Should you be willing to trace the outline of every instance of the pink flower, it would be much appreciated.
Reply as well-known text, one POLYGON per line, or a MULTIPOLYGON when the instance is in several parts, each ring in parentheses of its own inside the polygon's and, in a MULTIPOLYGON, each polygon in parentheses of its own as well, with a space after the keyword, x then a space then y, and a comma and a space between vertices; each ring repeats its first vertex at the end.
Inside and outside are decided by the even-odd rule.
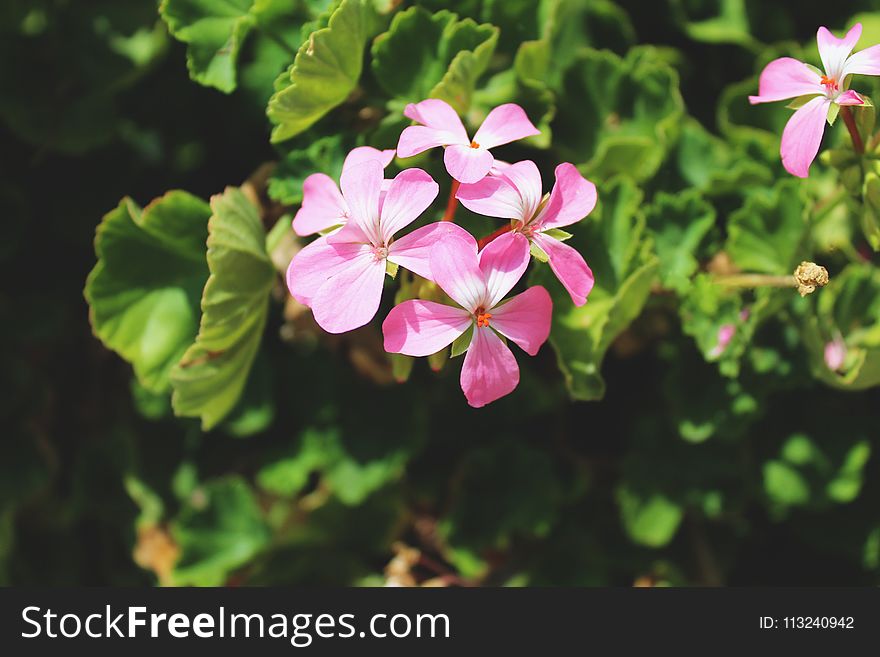
POLYGON ((428 99, 416 104, 408 104, 404 111, 405 116, 421 124, 405 128, 400 136, 397 152, 400 157, 406 158, 438 146, 446 147, 444 160, 447 171, 456 180, 462 183, 474 183, 488 174, 494 163, 494 159, 489 149, 517 140, 540 133, 530 121, 522 108, 515 104, 505 104, 492 109, 474 136, 473 140, 469 139, 465 128, 455 110, 443 100, 428 99))
MULTIPOLYGON (((595 185, 581 176, 571 163, 560 164, 555 171, 555 184, 548 198, 542 195, 543 188, 540 173, 534 162, 526 160, 505 167, 499 173, 473 184, 461 184, 456 196, 465 207, 478 214, 509 219, 519 222, 513 232, 522 234, 547 255, 550 267, 567 290, 576 305, 583 305, 594 284, 592 271, 578 252, 547 232, 575 223, 589 214, 596 205, 597 197, 595 185)), ((511 234, 499 236, 496 241, 511 239, 511 234)))
POLYGON ((528 241, 519 233, 507 241, 495 240, 478 254, 474 242, 451 236, 435 244, 431 265, 435 281, 460 307, 416 299, 404 302, 392 309, 383 324, 385 351, 415 356, 427 356, 447 347, 471 327, 473 331, 461 371, 460 383, 469 405, 481 407, 511 392, 519 383, 519 370, 513 354, 498 334, 505 336, 531 355, 535 355, 549 335, 553 301, 542 286, 534 286, 504 302, 503 298, 521 278, 529 262, 528 241))
POLYGON ((847 349, 842 337, 839 335, 825 345, 824 352, 824 359, 827 366, 832 371, 838 372, 843 368, 847 353, 847 349))
MULTIPOLYGON (((346 223, 350 214, 350 210, 335 181, 326 174, 316 173, 307 177, 303 184, 303 199, 302 204, 293 221, 293 229, 299 236, 308 236, 346 223)), ((343 171, 351 167, 372 160, 378 160, 384 169, 394 159, 395 153, 394 149, 380 150, 365 146, 355 148, 347 155, 343 164, 343 171)))
POLYGON ((720 357, 726 349, 735 335, 737 329, 734 324, 724 324, 719 328, 717 336, 717 343, 710 353, 710 356, 714 358, 720 357))
POLYGON ((779 58, 769 63, 762 72, 759 81, 759 95, 748 97, 751 104, 785 100, 805 96, 813 97, 796 111, 784 128, 781 143, 781 155, 783 164, 787 171, 798 177, 807 177, 810 166, 818 151, 831 106, 863 105, 865 101, 855 92, 847 89, 852 74, 880 75, 880 46, 873 46, 850 55, 860 37, 863 26, 857 22, 842 39, 835 38, 826 27, 820 27, 817 34, 818 49, 825 71, 824 75, 811 66, 789 57, 779 58))
POLYGON ((463 240, 474 240, 460 227, 447 221, 429 224, 395 240, 394 235, 417 219, 431 205, 438 193, 438 186, 427 173, 419 169, 406 169, 392 180, 382 202, 380 196, 383 174, 381 161, 373 159, 345 169, 341 177, 341 196, 349 211, 349 221, 338 231, 320 238, 299 251, 291 262, 287 272, 287 283, 292 296, 312 309, 316 322, 329 333, 342 333, 362 326, 370 321, 378 310, 386 271, 386 261, 401 266, 421 276, 430 278, 429 253, 435 242, 443 236, 452 234, 463 240))

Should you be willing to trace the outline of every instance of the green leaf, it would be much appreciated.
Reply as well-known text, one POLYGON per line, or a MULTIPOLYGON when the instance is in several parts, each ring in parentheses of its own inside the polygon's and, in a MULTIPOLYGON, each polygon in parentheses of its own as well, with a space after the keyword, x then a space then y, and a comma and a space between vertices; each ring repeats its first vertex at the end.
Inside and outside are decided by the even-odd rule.
POLYGON ((875 251, 880 251, 880 177, 874 171, 869 171, 865 176, 863 188, 863 192, 864 204, 861 215, 861 225, 865 236, 869 243, 875 251))
POLYGON ((548 254, 537 244, 534 242, 530 242, 530 252, 531 256, 535 258, 539 262, 544 263, 548 263, 550 258, 548 254))
POLYGON ((663 286, 680 292, 686 291, 691 285, 690 278, 698 268, 697 254, 701 244, 715 223, 715 209, 695 190, 691 189, 675 196, 660 191, 652 204, 645 211, 647 226, 654 238, 655 249, 659 259, 659 276, 663 286))
POLYGON ((282 142, 301 133, 346 99, 357 86, 362 70, 364 48, 368 39, 374 34, 377 21, 371 4, 365 0, 343 0, 330 17, 327 26, 312 33, 299 49, 293 64, 276 82, 275 93, 269 101, 268 116, 275 125, 271 138, 272 143, 282 142))
POLYGON ((287 0, 254 0, 252 14, 256 20, 256 28, 242 52, 238 75, 238 87, 251 99, 255 107, 265 108, 274 90, 274 82, 291 64, 298 48, 311 32, 308 20, 325 10, 321 6, 310 8, 306 3, 287 0))
POLYGON ((580 165, 585 174, 603 179, 621 173, 640 181, 650 177, 657 171, 676 139, 684 108, 679 89, 677 72, 657 60, 652 48, 633 48, 623 59, 610 52, 584 49, 565 77, 564 89, 559 97, 556 117, 552 125, 554 132, 566 136, 558 145, 562 156, 580 165))
POLYGON ((388 354, 391 364, 392 374, 396 382, 401 383, 405 383, 410 377, 416 358, 396 353, 388 354))
POLYGON ((764 489, 767 496, 777 503, 786 506, 804 505, 809 501, 810 493, 809 486, 795 467, 780 461, 772 460, 764 463, 763 468, 764 489))
MULTIPOLYGON (((762 162, 780 169, 780 139, 785 126, 793 113, 781 103, 765 103, 751 106, 747 98, 758 90, 758 75, 748 79, 727 86, 722 92, 719 100, 717 113, 719 130, 732 146, 743 151, 762 162)), ((800 49, 784 43, 784 48, 764 51, 760 62, 765 64, 775 57, 790 56, 800 60, 808 59, 800 49)))
POLYGON ((712 44, 731 43, 755 49, 762 44, 752 37, 745 0, 705 0, 695 3, 684 0, 674 0, 673 5, 674 13, 688 35, 694 40, 712 44), (692 18, 690 11, 695 5, 700 8, 699 19, 692 18))
POLYGON ((410 455, 412 446, 406 442, 390 443, 386 441, 367 457, 363 454, 364 445, 353 445, 339 428, 335 427, 326 429, 311 427, 302 432, 293 455, 283 457, 265 465, 257 475, 258 484, 265 490, 284 497, 293 497, 304 488, 313 472, 322 472, 325 486, 344 504, 354 506, 362 503, 368 496, 387 484, 402 476, 407 459, 410 455))
POLYGON ((817 97, 814 93, 809 95, 805 95, 799 96, 794 99, 784 106, 788 109, 795 110, 799 109, 811 100, 817 97))
POLYGON ((176 414, 189 417, 200 417, 205 430, 211 429, 231 411, 241 397, 260 344, 268 310, 269 294, 275 279, 275 270, 266 251, 266 236, 257 209, 238 188, 227 188, 224 194, 212 196, 207 258, 210 277, 205 285, 201 301, 202 315, 198 335, 171 374, 173 389, 172 403, 176 414))
POLYGON ((784 180, 769 192, 756 192, 747 199, 743 207, 732 213, 729 217, 726 250, 738 267, 744 271, 774 274, 791 274, 799 262, 808 259, 811 254, 808 242, 808 225, 802 195, 802 187, 797 180, 784 180))
POLYGON ((466 352, 469 346, 473 336, 473 324, 471 324, 465 332, 453 341, 449 357, 454 358, 459 356, 466 352))
POLYGON ((602 361, 612 341, 638 316, 648 297, 659 263, 651 251, 651 245, 645 234, 645 221, 638 209, 642 199, 641 193, 629 179, 620 179, 604 186, 599 207, 588 218, 573 227, 577 231, 569 244, 581 252, 594 273, 595 285, 586 304, 580 307, 573 306, 570 296, 558 282, 548 266, 535 267, 530 279, 531 283, 545 285, 553 300, 553 328, 550 341, 557 355, 557 360, 573 399, 586 400, 599 399, 604 395, 605 385, 600 372, 602 361))
POLYGON ((790 291, 767 288, 756 290, 754 303, 746 307, 740 293, 717 283, 710 274, 698 274, 689 288, 680 309, 683 331, 694 338, 701 353, 707 361, 717 361, 722 374, 731 377, 739 376, 739 361, 744 354, 758 326, 781 309, 787 299, 791 299, 790 291), (728 337, 726 346, 722 341, 722 332, 732 332, 732 337, 728 337))
POLYGON ((135 376, 131 378, 131 394, 134 405, 138 412, 144 417, 151 420, 158 420, 171 415, 172 411, 171 406, 170 395, 167 391, 159 393, 154 392, 144 387, 135 376))
POLYGON ((171 525, 171 532, 182 553, 173 571, 173 580, 179 586, 217 586, 225 584, 230 573, 251 561, 269 542, 269 533, 263 521, 261 510, 253 493, 246 483, 237 476, 213 481, 196 489, 171 525))
POLYGON ((498 39, 498 28, 488 24, 480 25, 470 19, 459 20, 456 14, 444 10, 433 14, 416 5, 395 15, 387 32, 377 37, 372 46, 372 67, 377 80, 390 95, 404 102, 418 102, 428 97, 439 98, 448 102, 460 113, 467 112, 477 78, 485 71, 498 39))
POLYGON ((187 44, 187 65, 192 79, 206 86, 211 86, 228 93, 235 89, 237 60, 245 38, 256 25, 256 19, 252 12, 254 0, 163 0, 159 8, 159 12, 174 37, 187 44))
POLYGON ((143 210, 128 198, 104 217, 97 230, 95 248, 98 261, 88 278, 84 293, 89 304, 92 327, 97 337, 131 364, 141 385, 156 394, 169 390, 169 372, 181 357, 197 333, 200 294, 209 274, 205 258, 205 245, 210 208, 205 202, 185 192, 173 191, 154 201, 143 210))
POLYGON ((160 496, 143 481, 132 475, 127 475, 124 480, 124 485, 127 493, 141 510, 136 522, 138 526, 155 526, 162 521, 165 510, 164 504, 160 496))
POLYGON ((705 195, 714 197, 734 193, 740 193, 753 186, 768 185, 774 179, 769 168, 706 131, 696 120, 689 118, 684 122, 677 150, 677 164, 679 172, 687 184, 699 188, 705 195))
POLYGON ((560 229, 556 228, 553 228, 543 231, 543 234, 547 236, 562 242, 566 241, 572 237, 572 234, 560 229))
POLYGON ((678 529, 683 517, 683 508, 662 494, 654 494, 648 497, 644 497, 624 486, 617 489, 617 500, 620 507, 622 521, 627 532, 634 541, 640 544, 655 548, 662 547, 671 541, 678 529))
POLYGON ((219 428, 226 433, 235 437, 248 437, 266 431, 272 424, 275 418, 276 408, 271 370, 265 350, 261 350, 257 356, 240 399, 219 428))
POLYGON ((864 481, 864 471, 872 452, 871 445, 864 432, 858 430, 854 424, 846 419, 829 423, 821 419, 808 433, 800 432, 789 435, 780 448, 778 457, 764 463, 764 485, 766 494, 774 502, 777 512, 784 512, 788 507, 805 506, 809 505, 815 508, 823 508, 833 504, 846 504, 854 501, 861 492, 864 481))
POLYGON ((828 112, 826 119, 829 125, 833 126, 839 113, 840 107, 837 103, 831 103, 829 107, 828 112))
POLYGON ((815 314, 811 313, 802 321, 801 325, 805 344, 809 353, 812 372, 821 381, 836 388, 858 390, 880 385, 880 271, 866 264, 851 264, 840 273, 832 277, 828 285, 822 289, 817 302, 815 314), (843 341, 846 354, 841 371, 832 371, 825 362, 824 356, 826 345, 839 337, 843 341))
MULTIPOLYGON (((606 0, 593 0, 587 3, 580 0, 545 0, 540 8, 541 29, 538 40, 521 42, 516 54, 515 67, 522 77, 545 85, 549 88, 557 91, 561 90, 563 74, 577 59, 584 48, 589 47, 622 53, 635 43, 635 31, 626 12, 614 3, 606 0)), ((502 23, 502 39, 506 36, 505 27, 502 23)), ((511 4, 506 0, 497 4, 511 4)))
POLYGON ((323 173, 335 180, 339 179, 345 157, 351 146, 344 143, 342 135, 332 135, 310 141, 305 148, 291 150, 278 164, 269 180, 268 193, 271 198, 285 205, 298 205, 302 202, 303 184, 306 178, 315 173, 323 173))

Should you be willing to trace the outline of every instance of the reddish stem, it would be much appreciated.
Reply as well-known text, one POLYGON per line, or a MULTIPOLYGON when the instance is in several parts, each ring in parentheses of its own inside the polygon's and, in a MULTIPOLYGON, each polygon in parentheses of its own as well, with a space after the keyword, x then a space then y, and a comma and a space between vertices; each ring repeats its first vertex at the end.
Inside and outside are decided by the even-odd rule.
POLYGON ((849 131, 853 143, 854 151, 859 154, 864 154, 864 145, 855 122, 855 119, 849 107, 841 105, 840 112, 849 131))
POLYGON ((460 182, 456 180, 453 180, 451 186, 447 206, 442 221, 453 221, 457 206, 456 194, 460 186, 460 182))
POLYGON ((485 236, 478 241, 478 248, 481 249, 498 237, 512 230, 512 224, 508 223, 488 235, 485 236))

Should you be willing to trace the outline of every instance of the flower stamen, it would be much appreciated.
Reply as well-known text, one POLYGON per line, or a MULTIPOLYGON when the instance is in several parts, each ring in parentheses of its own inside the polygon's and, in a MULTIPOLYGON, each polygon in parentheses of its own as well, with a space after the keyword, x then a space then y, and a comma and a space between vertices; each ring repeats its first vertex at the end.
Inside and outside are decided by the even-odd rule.
POLYGON ((490 327, 490 320, 492 316, 490 313, 486 312, 484 308, 480 306, 475 313, 477 326, 481 328, 490 327))
POLYGON ((830 77, 824 74, 821 78, 820 83, 825 86, 832 91, 839 91, 839 85, 837 81, 834 77, 830 77))
POLYGON ((478 149, 480 148, 480 144, 475 141, 471 141, 470 146, 471 148, 478 149))

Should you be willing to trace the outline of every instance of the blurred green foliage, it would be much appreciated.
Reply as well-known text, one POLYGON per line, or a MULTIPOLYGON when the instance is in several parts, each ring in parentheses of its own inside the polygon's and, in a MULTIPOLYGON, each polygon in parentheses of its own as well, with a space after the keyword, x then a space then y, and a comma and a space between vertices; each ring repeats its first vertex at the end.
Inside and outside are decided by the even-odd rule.
MULTIPOLYGON (((386 568, 403 544, 421 551, 404 584, 430 580, 505 585, 756 584, 877 584, 880 573, 880 398, 879 139, 859 159, 840 124, 826 134, 827 150, 806 181, 791 180, 778 161, 779 136, 790 111, 782 105, 748 106, 763 64, 789 54, 816 63, 815 29, 865 23, 861 47, 880 42, 880 5, 872 1, 782 3, 753 0, 461 0, 283 0, 8 0, 0 11, 0 207, 5 218, 2 245, 0 448, 0 584, 376 584, 401 575, 386 568), (288 229, 307 175, 319 171, 338 177, 343 157, 355 145, 394 148, 407 104, 429 95, 450 101, 472 129, 499 103, 520 103, 543 134, 497 150, 504 160, 533 159, 549 185, 555 164, 570 160, 599 186, 599 207, 570 232, 597 276, 590 302, 577 309, 543 263, 535 263, 529 280, 547 285, 556 304, 551 340, 535 359, 521 360, 522 380, 515 393, 479 411, 466 406, 457 384, 459 360, 389 360, 376 325, 339 337, 320 333, 307 311, 289 299, 280 274, 301 244, 288 229), (803 259, 826 265, 832 283, 805 299, 788 289, 745 290, 719 286, 713 276, 734 271, 785 276, 803 259), (836 339, 846 348, 840 368, 829 368, 824 348, 836 339)), ((439 157, 429 153, 394 167, 421 165, 441 183, 441 196, 424 221, 440 217, 449 183, 439 157)), ((437 292, 405 273, 398 276, 400 299, 437 292)), ((480 236, 498 226, 459 207, 457 221, 480 236)), ((873 111, 857 116, 864 135, 873 133, 873 111)), ((877 98, 876 83, 863 77, 858 88, 877 98)))

